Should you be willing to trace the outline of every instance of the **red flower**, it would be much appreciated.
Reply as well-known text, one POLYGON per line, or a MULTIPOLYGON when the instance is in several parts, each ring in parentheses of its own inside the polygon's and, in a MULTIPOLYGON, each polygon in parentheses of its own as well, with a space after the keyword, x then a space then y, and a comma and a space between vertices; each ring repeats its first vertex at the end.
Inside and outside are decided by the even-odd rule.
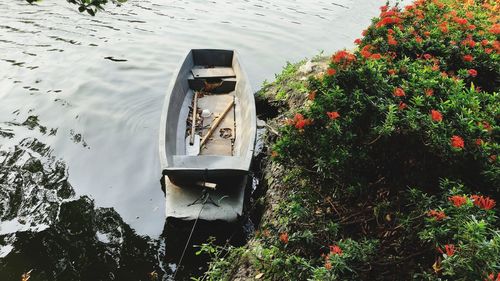
POLYGON ((442 115, 439 111, 435 110, 431 110, 431 116, 433 121, 440 122, 442 121, 442 115))
POLYGON ((487 54, 491 54, 493 50, 492 48, 485 48, 485 53, 487 54))
POLYGON ((428 60, 432 58, 432 55, 431 55, 427 53, 423 55, 424 59, 428 60))
POLYGON ((343 253, 342 249, 337 245, 333 245, 335 246, 329 246, 330 250, 330 254, 337 255, 342 255, 343 253))
POLYGON ((488 278, 484 280, 487 281, 500 281, 500 273, 497 274, 496 278, 495 280, 495 276, 494 273, 490 273, 487 277, 488 278))
POLYGON ((394 38, 392 35, 388 35, 387 37, 388 39, 388 43, 389 45, 393 45, 394 46, 398 44, 398 43, 394 38))
POLYGON ((481 45, 484 46, 488 45, 489 43, 490 42, 486 39, 484 39, 481 41, 481 45))
POLYGON ((336 74, 336 70, 332 68, 328 68, 327 70, 327 74, 328 76, 332 76, 336 74))
POLYGON ((340 117, 340 114, 336 111, 332 112, 327 112, 328 117, 332 120, 334 120, 340 117))
POLYGON ((393 29, 389 29, 388 28, 387 33, 390 35, 394 34, 394 30, 393 29))
POLYGON ((451 146, 455 148, 463 149, 464 147, 464 141, 460 136, 454 135, 453 135, 450 140, 451 142, 451 146))
POLYGON ((476 28, 476 26, 474 25, 469 25, 468 28, 470 30, 475 30, 476 28))
POLYGON ((446 245, 445 246, 445 251, 447 256, 449 257, 454 255, 455 251, 455 246, 452 244, 448 244, 446 245))
POLYGON ((461 44, 464 46, 467 46, 471 48, 475 47, 476 43, 475 41, 469 38, 464 40, 463 40, 461 44))
POLYGON ((493 25, 488 31, 493 34, 497 35, 500 34, 500 24, 493 24, 493 25))
POLYGON ((316 89, 315 91, 311 91, 308 95, 308 99, 310 100, 314 100, 316 96, 317 92, 316 89))
POLYGON ((444 212, 443 211, 431 210, 426 214, 430 217, 432 217, 438 221, 439 221, 445 218, 446 216, 444 212))
POLYGON ((330 261, 327 261, 325 264, 325 269, 330 270, 332 269, 332 265, 330 261))
POLYGON ((405 103, 401 102, 400 102, 398 106, 399 111, 400 110, 402 110, 408 107, 407 106, 405 103))
POLYGON ((364 46, 360 52, 363 57, 365 58, 369 58, 371 55, 371 50, 372 46, 371 45, 368 45, 364 46))
POLYGON ((374 53, 376 54, 373 54, 369 57, 372 59, 377 60, 381 58, 381 55, 378 53, 374 53))
POLYGON ((439 27, 441 31, 441 32, 446 33, 448 33, 448 23, 444 22, 440 24, 439 27))
POLYGON ((478 146, 480 146, 484 144, 484 141, 481 139, 479 138, 475 140, 475 144, 478 146))
POLYGON ((429 31, 425 31, 424 34, 424 36, 429 37, 431 33, 429 31))
POLYGON ((489 132, 493 131, 492 130, 492 126, 486 121, 484 121, 481 123, 479 124, 482 125, 483 129, 487 130, 489 132))
POLYGON ((347 51, 343 50, 340 51, 336 52, 332 57, 332 61, 335 63, 339 64, 340 63, 347 64, 356 60, 356 56, 347 51))
POLYGON ((292 124, 294 123, 296 128, 300 130, 302 130, 306 125, 310 125, 311 124, 311 120, 309 119, 305 119, 303 115, 299 113, 298 112, 295 116, 293 121, 292 124))
POLYGON ((395 75, 396 74, 396 70, 394 69, 389 69, 388 72, 389 75, 395 75))
POLYGON ((393 93, 394 95, 395 96, 400 97, 405 96, 405 93, 403 89, 401 88, 395 88, 393 93))
POLYGON ((474 69, 470 69, 469 68, 468 73, 471 77, 476 77, 477 75, 477 71, 474 69))
POLYGON ((358 45, 360 45, 362 42, 362 40, 358 38, 354 40, 354 43, 358 45))
POLYGON ((452 202, 455 207, 460 207, 465 204, 467 203, 467 198, 463 196, 455 195, 448 198, 449 201, 452 202))
POLYGON ((455 17, 454 16, 453 21, 457 23, 457 24, 464 25, 468 23, 468 20, 464 18, 455 17))
POLYGON ((469 55, 464 55, 463 57, 463 61, 465 62, 469 62, 473 61, 474 57, 473 59, 473 56, 468 54, 469 55))
POLYGON ((432 96, 434 94, 434 90, 432 89, 425 89, 425 95, 428 96, 432 96))
POLYGON ((489 210, 493 208, 496 204, 495 200, 492 199, 488 197, 485 197, 477 195, 472 195, 471 197, 473 201, 474 205, 475 205, 480 208, 485 210, 489 210))
POLYGON ((417 35, 415 39, 417 43, 422 43, 423 41, 424 40, 420 37, 418 36, 417 35))
POLYGON ((289 237, 287 232, 283 232, 285 233, 281 233, 279 236, 279 240, 285 244, 287 244, 289 240, 289 237))

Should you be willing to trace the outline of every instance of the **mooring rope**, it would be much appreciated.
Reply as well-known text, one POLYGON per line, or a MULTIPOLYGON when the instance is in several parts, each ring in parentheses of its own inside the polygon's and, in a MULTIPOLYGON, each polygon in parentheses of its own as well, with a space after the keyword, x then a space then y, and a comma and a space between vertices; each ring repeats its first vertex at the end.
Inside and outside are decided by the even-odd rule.
POLYGON ((185 254, 190 241, 194 232, 197 223, 199 219, 203 209, 205 205, 208 200, 209 196, 208 190, 205 187, 202 192, 202 201, 200 210, 194 223, 183 251, 178 263, 175 271, 173 276, 173 280, 175 280, 176 275, 180 268, 185 254))

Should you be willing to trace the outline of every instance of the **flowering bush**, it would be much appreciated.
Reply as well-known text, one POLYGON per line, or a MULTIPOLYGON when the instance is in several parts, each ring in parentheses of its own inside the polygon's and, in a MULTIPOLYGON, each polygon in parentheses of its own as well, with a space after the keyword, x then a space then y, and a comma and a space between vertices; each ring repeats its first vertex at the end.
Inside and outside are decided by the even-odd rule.
POLYGON ((381 14, 364 33, 365 37, 357 41, 360 49, 353 53, 343 50, 333 54, 327 72, 320 79, 312 78, 309 84, 314 97, 301 107, 293 119, 286 120, 280 138, 274 148, 277 160, 286 165, 301 166, 328 181, 333 179, 351 184, 363 178, 369 181, 381 175, 391 175, 398 185, 414 185, 426 188, 435 186, 440 177, 460 178, 466 180, 473 179, 480 188, 500 187, 500 165, 496 159, 500 150, 498 118, 500 111, 499 80, 500 60, 500 48, 496 10, 486 1, 482 4, 465 5, 460 1, 417 1, 403 9, 382 7, 381 14), (434 171, 424 177, 416 171, 434 171))
POLYGON ((273 161, 266 178, 272 188, 270 214, 263 224, 254 246, 250 247, 252 266, 267 280, 493 280, 500 278, 500 240, 496 212, 500 189, 500 164, 496 157, 500 151, 500 97, 499 93, 500 51, 497 1, 447 0, 417 0, 414 4, 401 8, 381 7, 381 13, 355 42, 360 47, 355 51, 340 50, 332 55, 322 73, 311 75, 306 84, 295 72, 298 66, 288 65, 277 79, 274 93, 268 84, 264 91, 267 98, 289 110, 272 121, 278 123, 277 137, 270 152, 273 161))
POLYGON ((443 214, 442 219, 431 215, 426 221, 423 229, 419 234, 421 240, 436 247, 435 259, 433 267, 435 275, 427 279, 436 280, 440 276, 459 276, 465 280, 486 280, 492 274, 496 276, 500 266, 500 234, 498 230, 498 219, 493 208, 496 202, 492 199, 481 195, 465 194, 463 186, 455 183, 444 181, 442 185, 444 192, 441 200, 436 202, 443 214))

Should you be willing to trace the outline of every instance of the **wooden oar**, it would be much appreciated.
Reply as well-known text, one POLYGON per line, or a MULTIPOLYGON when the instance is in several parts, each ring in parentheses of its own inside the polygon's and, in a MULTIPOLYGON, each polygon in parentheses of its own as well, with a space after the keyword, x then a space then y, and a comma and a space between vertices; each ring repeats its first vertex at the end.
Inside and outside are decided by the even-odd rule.
POLYGON ((201 145, 200 144, 200 137, 196 132, 196 127, 197 107, 197 103, 198 93, 194 92, 193 110, 192 117, 191 131, 190 135, 186 138, 186 154, 192 156, 198 155, 199 154, 201 145))
POLYGON ((200 143, 200 147, 204 145, 208 139, 213 133, 222 121, 229 111, 230 111, 234 104, 234 100, 231 100, 231 101, 226 108, 223 113, 222 113, 211 127, 207 133, 202 139, 200 143))

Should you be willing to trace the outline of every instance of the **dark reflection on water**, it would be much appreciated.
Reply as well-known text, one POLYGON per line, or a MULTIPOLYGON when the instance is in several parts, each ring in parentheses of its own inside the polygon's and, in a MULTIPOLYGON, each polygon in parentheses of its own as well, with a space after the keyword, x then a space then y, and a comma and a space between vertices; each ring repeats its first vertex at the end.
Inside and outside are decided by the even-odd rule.
MULTIPOLYGON (((154 274, 161 271, 158 260, 160 241, 136 234, 113 208, 97 208, 92 199, 86 196, 76 197, 74 190, 68 180, 68 170, 65 163, 51 155, 51 148, 35 138, 26 138, 8 150, 0 150, 0 219, 2 223, 0 230, 0 280, 19 280, 23 273, 30 271, 31 280, 153 280, 154 274)), ((39 124, 37 116, 31 116, 22 123, 11 122, 0 127, 0 138, 14 138, 12 126, 22 126, 32 130, 37 129, 43 134, 54 132, 39 124)))

